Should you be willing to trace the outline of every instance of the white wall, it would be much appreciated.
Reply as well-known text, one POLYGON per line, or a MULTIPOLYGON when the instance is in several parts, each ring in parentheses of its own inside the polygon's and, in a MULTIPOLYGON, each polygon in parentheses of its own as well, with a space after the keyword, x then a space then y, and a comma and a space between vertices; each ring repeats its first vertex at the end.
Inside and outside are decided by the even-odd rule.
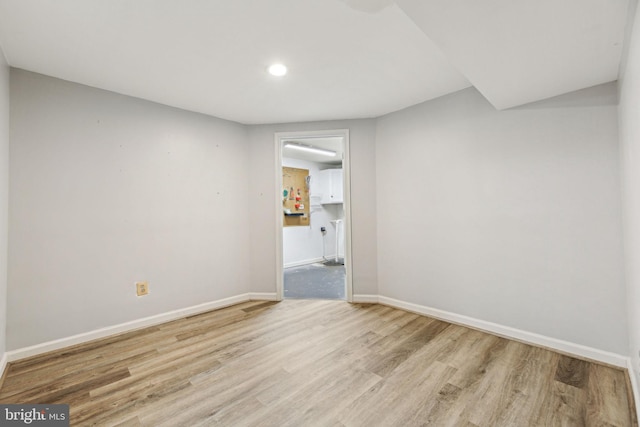
MULTIPOLYGON (((331 223, 331 220, 343 218, 345 215, 340 216, 339 211, 335 205, 310 205, 310 226, 297 226, 283 227, 283 262, 285 267, 321 261, 323 257, 335 257, 335 225, 331 223), (325 227, 326 231, 324 237, 320 227, 325 227)), ((282 166, 309 170, 311 178, 311 186, 310 195, 317 194, 318 176, 319 171, 327 168, 327 165, 291 158, 282 158, 282 166)))
POLYGON ((6 61, 1 46, 0 48, 0 359, 4 355, 6 348, 6 332, 7 265, 8 225, 8 204, 9 168, 9 140, 10 132, 9 128, 10 112, 9 94, 10 92, 10 71, 6 61))
POLYGON ((511 110, 497 111, 476 91, 471 88, 380 118, 377 123, 377 191, 379 288, 381 295, 620 354, 627 354, 625 295, 622 273, 622 251, 616 94, 615 83, 511 110))
POLYGON ((627 55, 623 63, 627 65, 621 70, 619 116, 620 136, 622 159, 625 230, 625 265, 627 288, 627 304, 629 327, 629 351, 632 362, 632 366, 637 379, 640 371, 640 303, 640 169, 640 14, 640 8, 636 9, 632 7, 633 29, 627 41, 627 55))
POLYGON ((275 219, 276 174, 281 172, 276 170, 274 133, 279 132, 291 132, 342 129, 349 129, 351 157, 351 190, 353 289, 354 294, 378 294, 376 260, 375 130, 375 120, 350 120, 344 121, 249 126, 251 185, 251 194, 255 202, 255 208, 251 213, 251 291, 275 293, 276 289, 275 252, 275 219))
POLYGON ((14 69, 11 76, 11 164, 10 187, 8 349, 18 348, 249 292, 249 225, 253 203, 249 190, 247 128, 234 123, 14 69), (134 281, 149 280, 150 295, 142 297, 135 296, 134 281))

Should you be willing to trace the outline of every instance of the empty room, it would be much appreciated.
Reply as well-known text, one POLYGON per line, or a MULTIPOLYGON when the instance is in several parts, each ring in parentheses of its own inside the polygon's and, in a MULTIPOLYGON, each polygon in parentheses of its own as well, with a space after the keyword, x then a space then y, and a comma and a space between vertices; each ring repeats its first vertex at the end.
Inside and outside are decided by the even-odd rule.
POLYGON ((640 365, 640 10, 634 0, 0 0, 0 425, 147 426, 638 426, 640 365))

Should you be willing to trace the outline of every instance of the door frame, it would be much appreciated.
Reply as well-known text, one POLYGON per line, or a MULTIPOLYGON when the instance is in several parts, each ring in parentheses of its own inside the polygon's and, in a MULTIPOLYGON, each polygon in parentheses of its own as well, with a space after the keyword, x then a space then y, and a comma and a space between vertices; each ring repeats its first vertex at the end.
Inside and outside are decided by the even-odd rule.
POLYGON ((282 194, 282 141, 287 139, 302 138, 343 137, 343 153, 342 166, 343 170, 344 222, 344 232, 345 252, 344 257, 346 274, 345 281, 347 302, 353 302, 353 292, 351 230, 351 196, 349 133, 348 129, 332 130, 285 132, 276 132, 274 136, 275 144, 276 186, 273 199, 275 203, 276 220, 275 224, 276 250, 276 300, 281 301, 284 297, 284 275, 283 252, 283 221, 282 194))

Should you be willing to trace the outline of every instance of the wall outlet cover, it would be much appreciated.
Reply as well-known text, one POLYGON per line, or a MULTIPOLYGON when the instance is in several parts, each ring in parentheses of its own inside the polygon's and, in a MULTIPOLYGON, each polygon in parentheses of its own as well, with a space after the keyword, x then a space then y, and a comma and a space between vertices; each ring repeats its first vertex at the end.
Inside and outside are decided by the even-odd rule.
POLYGON ((148 283, 145 281, 141 282, 136 282, 136 288, 137 296, 143 296, 148 294, 148 283))

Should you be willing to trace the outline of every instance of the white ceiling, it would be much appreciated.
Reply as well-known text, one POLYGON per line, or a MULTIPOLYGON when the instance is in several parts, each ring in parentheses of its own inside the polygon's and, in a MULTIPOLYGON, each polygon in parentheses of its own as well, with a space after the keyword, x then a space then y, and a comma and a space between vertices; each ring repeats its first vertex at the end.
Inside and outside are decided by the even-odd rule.
POLYGON ((439 47, 455 67, 498 109, 504 109, 616 80, 618 76, 627 18, 628 0, 621 0, 398 0, 398 4, 439 47))
POLYGON ((265 0, 0 0, 0 43, 11 66, 247 124, 289 122, 375 117, 474 85, 498 109, 531 102, 617 79, 629 0, 397 0, 265 0), (290 72, 285 78, 273 78, 266 73, 267 66, 274 61, 285 62, 290 72))

